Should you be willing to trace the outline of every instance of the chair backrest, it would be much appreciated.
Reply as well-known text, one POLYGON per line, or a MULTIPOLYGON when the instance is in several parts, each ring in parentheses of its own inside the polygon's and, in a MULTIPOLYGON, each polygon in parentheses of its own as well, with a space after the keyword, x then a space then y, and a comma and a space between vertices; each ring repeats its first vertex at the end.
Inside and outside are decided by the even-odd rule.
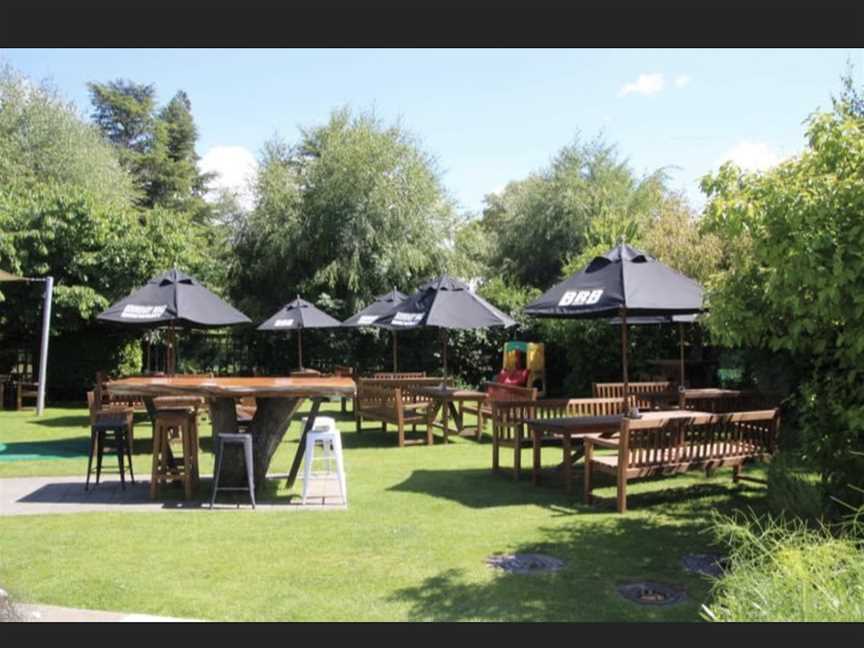
POLYGON ((730 457, 755 457, 773 453, 776 448, 780 420, 779 408, 746 412, 695 415, 691 418, 647 419, 623 419, 620 431, 619 464, 632 468, 654 467, 673 464, 708 462, 730 457))
POLYGON ((426 372, 377 372, 372 374, 372 379, 377 380, 408 380, 413 379, 426 378, 426 372))
POLYGON ((496 400, 503 400, 507 401, 520 400, 527 400, 532 401, 537 400, 538 391, 536 388, 524 387, 494 382, 487 382, 484 386, 490 402, 496 400))
POLYGON ((550 419, 575 416, 599 416, 624 414, 624 401, 620 398, 578 398, 574 399, 505 400, 495 400, 491 401, 493 428, 505 438, 509 438, 513 434, 523 435, 524 430, 524 420, 529 419, 550 419))
MULTIPOLYGON (((628 390, 637 407, 647 409, 653 408, 653 402, 644 400, 638 398, 638 394, 653 393, 672 392, 675 388, 675 384, 669 381, 652 381, 650 382, 632 382, 628 383, 628 390)), ((623 398, 623 394, 624 386, 623 382, 610 382, 606 383, 592 383, 592 394, 594 398, 623 398)))

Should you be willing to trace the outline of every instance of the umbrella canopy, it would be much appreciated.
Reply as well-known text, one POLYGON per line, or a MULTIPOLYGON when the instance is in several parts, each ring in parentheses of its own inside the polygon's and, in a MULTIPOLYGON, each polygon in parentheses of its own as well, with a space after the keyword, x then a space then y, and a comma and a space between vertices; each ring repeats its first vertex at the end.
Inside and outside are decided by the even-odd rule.
POLYGON ((703 289, 697 282, 671 269, 645 253, 623 243, 601 256, 595 257, 586 268, 554 286, 525 308, 527 314, 538 317, 567 318, 596 318, 620 315, 624 308, 629 321, 630 316, 662 316, 699 313, 703 310, 703 289))
POLYGON ((515 325, 516 321, 471 291, 468 285, 461 281, 446 275, 442 275, 425 283, 414 293, 376 321, 375 326, 391 327, 395 330, 423 327, 438 327, 444 331, 443 338, 444 353, 443 358, 445 379, 447 372, 447 340, 446 329, 467 329, 500 326, 507 327, 515 325))
POLYGON ((703 311, 703 289, 697 282, 671 269, 647 254, 622 242, 604 255, 596 257, 582 270, 549 289, 536 300, 525 307, 526 314, 537 317, 591 319, 606 318, 617 315, 622 326, 622 368, 625 399, 628 395, 627 348, 627 326, 631 316, 644 317, 665 317, 695 314, 703 311))
POLYGON ((172 270, 151 279, 147 284, 111 306, 96 318, 101 321, 140 328, 152 328, 168 326, 170 330, 169 350, 166 369, 169 374, 173 374, 176 367, 176 342, 174 328, 212 328, 252 323, 248 317, 216 296, 193 277, 177 269, 172 270))
MULTIPOLYGON (((380 316, 385 314, 401 303, 407 298, 405 294, 394 288, 391 292, 375 297, 373 302, 357 313, 343 322, 341 326, 350 327, 375 326, 380 316)), ((393 372, 398 372, 397 332, 391 325, 380 326, 391 331, 393 350, 393 372)))
POLYGON ((219 298, 193 277, 177 269, 173 269, 152 279, 144 286, 114 304, 97 316, 98 320, 126 325, 150 328, 169 325, 183 327, 210 328, 252 323, 248 317, 219 298))
POLYGON ((299 369, 303 370, 302 355, 302 329, 307 328, 333 328, 340 327, 341 323, 309 302, 304 300, 298 295, 295 300, 287 304, 270 318, 258 326, 258 330, 267 331, 296 330, 298 334, 298 359, 299 369))

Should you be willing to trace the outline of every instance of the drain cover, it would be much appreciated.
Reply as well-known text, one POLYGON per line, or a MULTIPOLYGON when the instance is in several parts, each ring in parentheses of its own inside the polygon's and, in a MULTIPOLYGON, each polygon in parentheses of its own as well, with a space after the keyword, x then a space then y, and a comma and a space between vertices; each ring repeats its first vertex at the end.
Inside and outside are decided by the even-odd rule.
POLYGON ((625 598, 634 602, 644 605, 657 605, 661 606, 674 604, 685 600, 686 594, 684 590, 666 584, 649 581, 644 581, 622 585, 617 588, 619 594, 625 598))
POLYGON ((563 568, 565 562, 551 556, 540 554, 521 553, 523 554, 498 555, 490 557, 486 560, 487 564, 494 568, 500 569, 506 572, 518 574, 530 574, 556 572, 563 568))
POLYGON ((728 569, 729 563, 728 559, 716 554, 688 554, 683 556, 681 560, 681 564, 684 569, 690 572, 699 573, 713 577, 718 578, 728 569))

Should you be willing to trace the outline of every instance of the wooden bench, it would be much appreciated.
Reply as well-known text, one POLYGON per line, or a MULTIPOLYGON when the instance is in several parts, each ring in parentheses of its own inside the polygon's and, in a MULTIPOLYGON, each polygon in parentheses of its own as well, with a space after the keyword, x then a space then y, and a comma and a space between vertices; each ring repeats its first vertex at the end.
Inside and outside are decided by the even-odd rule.
POLYGON ((375 372, 371 378, 375 380, 406 380, 423 379, 427 378, 426 372, 375 372))
POLYGON ((487 399, 478 407, 468 404, 460 406, 461 412, 475 414, 478 419, 478 426, 481 434, 486 421, 491 421, 492 413, 492 402, 497 401, 536 401, 538 397, 538 389, 487 381, 481 388, 487 393, 487 399))
POLYGON ((32 398, 33 402, 32 408, 37 408, 39 382, 33 382, 17 381, 13 383, 15 403, 15 409, 20 410, 24 409, 24 399, 31 400, 32 398))
MULTIPOLYGON (((654 405, 652 402, 637 398, 639 394, 648 393, 660 393, 673 391, 677 388, 675 383, 664 381, 653 381, 651 382, 632 382, 628 383, 628 390, 631 396, 635 398, 635 406, 641 409, 652 409, 654 405)), ((592 396, 595 398, 623 398, 623 392, 624 386, 623 382, 609 382, 605 383, 592 383, 592 396)))
POLYGON ((378 421, 382 422, 382 431, 386 432, 388 422, 397 426, 399 448, 413 444, 424 443, 423 439, 405 439, 405 425, 411 425, 414 431, 418 423, 427 425, 425 443, 429 445, 433 444, 432 428, 428 420, 429 400, 423 399, 399 386, 361 380, 358 384, 354 407, 357 433, 362 432, 362 419, 378 421))
POLYGON ((743 462, 752 459, 764 459, 775 451, 780 419, 778 409, 720 414, 695 413, 692 418, 657 420, 623 419, 617 438, 587 437, 585 442, 584 499, 589 505, 592 501, 593 473, 599 471, 615 476, 617 485, 617 510, 624 513, 627 508, 626 484, 629 480, 661 474, 673 474, 703 467, 708 472, 722 466, 733 466, 733 480, 763 481, 750 477, 743 477, 740 473, 743 462), (615 454, 603 455, 595 454, 596 447, 615 450, 615 454))
MULTIPOLYGON (((491 402, 491 416, 493 428, 492 461, 493 472, 499 471, 500 447, 514 448, 513 479, 519 479, 521 472, 521 449, 532 447, 532 439, 527 433, 524 420, 534 418, 557 418, 573 416, 598 416, 620 414, 624 412, 624 404, 622 398, 577 398, 575 399, 543 399, 531 401, 521 400, 495 400, 491 402)), ((560 440, 552 438, 542 440, 542 445, 560 445, 560 440)))

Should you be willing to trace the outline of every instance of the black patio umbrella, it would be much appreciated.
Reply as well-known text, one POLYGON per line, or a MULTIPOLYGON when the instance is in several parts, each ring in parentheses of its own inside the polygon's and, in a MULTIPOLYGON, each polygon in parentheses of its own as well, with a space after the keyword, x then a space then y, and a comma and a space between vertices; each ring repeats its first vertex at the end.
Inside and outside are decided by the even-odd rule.
POLYGON ((296 299, 286 305, 270 318, 257 327, 258 330, 269 331, 296 330, 298 335, 298 359, 299 369, 303 370, 302 353, 302 329, 307 328, 333 328, 340 327, 341 323, 309 302, 302 299, 298 295, 296 299))
POLYGON ((375 297, 373 302, 351 317, 342 322, 342 326, 349 327, 377 326, 391 330, 393 353, 393 372, 398 372, 397 335, 397 330, 391 326, 382 326, 376 323, 379 318, 390 311, 397 305, 403 302, 408 296, 394 288, 391 292, 375 297))
POLYGON ((410 329, 421 327, 437 327, 442 330, 443 356, 443 370, 445 381, 447 376, 447 330, 452 329, 469 329, 499 326, 508 327, 517 324, 513 319, 471 291, 467 284, 445 274, 422 285, 418 290, 376 321, 375 326, 391 327, 395 330, 410 329))
POLYGON ((176 366, 176 337, 175 328, 214 328, 251 323, 249 318, 214 294, 193 277, 178 269, 173 269, 147 281, 146 285, 114 304, 97 316, 97 320, 133 327, 146 328, 168 327, 170 334, 170 347, 172 351, 169 355, 167 369, 169 374, 174 373, 176 366))
POLYGON ((627 324, 630 317, 686 315, 703 312, 703 290, 697 282, 671 269, 647 254, 623 243, 603 255, 596 257, 582 270, 549 289, 536 300, 525 307, 526 314, 537 317, 591 319, 619 317, 621 321, 622 362, 624 393, 628 397, 627 340, 627 324))

